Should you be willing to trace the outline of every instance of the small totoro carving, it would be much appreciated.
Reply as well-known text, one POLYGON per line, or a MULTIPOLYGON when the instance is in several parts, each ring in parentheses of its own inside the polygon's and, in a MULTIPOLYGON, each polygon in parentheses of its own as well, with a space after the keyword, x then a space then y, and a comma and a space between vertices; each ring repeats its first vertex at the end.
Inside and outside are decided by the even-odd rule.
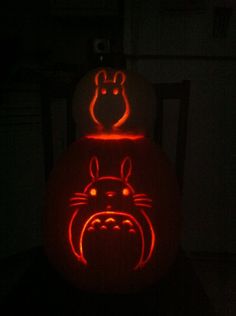
POLYGON ((99 70, 96 74, 94 79, 95 87, 94 95, 90 104, 89 110, 92 118, 96 125, 99 130, 109 131, 118 129, 122 125, 123 125, 128 118, 130 114, 130 105, 126 93, 124 84, 126 80, 126 76, 124 72, 120 71, 121 70, 115 72, 113 78, 109 79, 106 70, 99 70))

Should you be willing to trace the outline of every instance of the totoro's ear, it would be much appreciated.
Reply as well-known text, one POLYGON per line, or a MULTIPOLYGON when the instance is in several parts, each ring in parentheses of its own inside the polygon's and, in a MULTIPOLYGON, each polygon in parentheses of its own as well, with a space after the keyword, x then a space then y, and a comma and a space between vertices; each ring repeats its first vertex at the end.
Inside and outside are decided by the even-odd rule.
POLYGON ((107 78, 107 72, 103 69, 96 73, 95 78, 95 82, 96 86, 101 85, 107 78))
POLYGON ((126 78, 125 74, 121 71, 117 71, 114 76, 113 81, 113 82, 118 84, 123 85, 126 79, 126 78))
POLYGON ((90 170, 90 175, 92 179, 92 180, 96 180, 99 176, 99 165, 98 158, 95 156, 94 156, 90 159, 89 172, 90 170))
POLYGON ((126 182, 128 182, 128 178, 130 177, 132 170, 132 163, 130 157, 125 157, 121 164, 121 169, 120 171, 121 175, 121 179, 122 179, 126 182))

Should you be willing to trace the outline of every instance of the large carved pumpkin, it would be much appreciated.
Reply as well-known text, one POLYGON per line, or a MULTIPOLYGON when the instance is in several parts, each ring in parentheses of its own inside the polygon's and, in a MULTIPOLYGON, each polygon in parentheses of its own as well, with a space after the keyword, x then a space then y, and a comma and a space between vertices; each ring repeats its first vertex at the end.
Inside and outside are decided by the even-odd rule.
MULTIPOLYGON (((98 101, 98 91, 92 99, 90 106, 90 112, 93 120, 98 126, 98 133, 85 136, 81 138, 72 145, 58 162, 51 175, 48 185, 44 217, 44 231, 45 249, 51 262, 62 275, 74 285, 88 290, 116 292, 137 290, 155 283, 166 273, 173 261, 178 249, 180 234, 180 199, 175 177, 164 154, 159 148, 141 134, 122 133, 118 129, 128 118, 131 110, 126 93, 124 98, 124 84, 125 78, 122 72, 117 72, 112 75, 114 82, 106 82, 115 93, 119 92, 123 95, 121 109, 103 123, 97 116, 103 116, 101 111, 94 112, 98 101)), ((102 71, 95 75, 95 89, 100 89, 98 79, 102 71)), ((103 79, 107 81, 107 72, 103 70, 103 79)), ((103 83, 104 94, 108 93, 108 86, 105 88, 103 83)))

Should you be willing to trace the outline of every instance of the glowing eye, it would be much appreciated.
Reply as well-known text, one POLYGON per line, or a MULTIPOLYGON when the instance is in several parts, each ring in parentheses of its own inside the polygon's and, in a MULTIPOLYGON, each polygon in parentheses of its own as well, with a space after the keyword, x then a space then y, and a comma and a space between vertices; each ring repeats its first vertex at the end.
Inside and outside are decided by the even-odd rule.
POLYGON ((107 93, 107 90, 104 88, 101 89, 101 94, 104 95, 108 94, 107 93))
POLYGON ((124 196, 128 196, 130 194, 130 190, 128 188, 124 188, 122 191, 122 193, 124 196))
POLYGON ((114 89, 113 90, 113 94, 115 95, 119 94, 119 90, 116 88, 114 89))
POLYGON ((96 196, 97 194, 97 190, 94 188, 92 188, 89 193, 90 193, 91 196, 96 196))

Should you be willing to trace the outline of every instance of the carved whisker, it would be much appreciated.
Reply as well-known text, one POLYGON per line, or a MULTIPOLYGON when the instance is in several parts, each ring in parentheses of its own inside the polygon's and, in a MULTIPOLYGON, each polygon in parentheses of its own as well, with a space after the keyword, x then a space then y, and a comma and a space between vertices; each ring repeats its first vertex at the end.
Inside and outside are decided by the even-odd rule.
POLYGON ((152 202, 152 199, 143 197, 144 198, 134 198, 134 202, 138 201, 137 202, 139 201, 142 202, 146 202, 144 201, 148 202, 152 202))
POLYGON ((153 207, 151 205, 142 203, 135 203, 136 206, 140 206, 149 208, 153 207))
POLYGON ((74 194, 75 196, 88 197, 88 194, 79 192, 75 192, 74 194))
POLYGON ((81 202, 79 203, 74 203, 70 204, 71 207, 76 206, 85 205, 89 204, 85 202, 81 202))
POLYGON ((138 193, 140 194, 135 194, 132 196, 137 197, 146 197, 148 195, 144 193, 138 193))
POLYGON ((83 200, 86 201, 89 199, 86 197, 73 197, 69 199, 71 200, 69 201, 77 201, 75 200, 80 201, 80 200, 83 201, 83 200))

